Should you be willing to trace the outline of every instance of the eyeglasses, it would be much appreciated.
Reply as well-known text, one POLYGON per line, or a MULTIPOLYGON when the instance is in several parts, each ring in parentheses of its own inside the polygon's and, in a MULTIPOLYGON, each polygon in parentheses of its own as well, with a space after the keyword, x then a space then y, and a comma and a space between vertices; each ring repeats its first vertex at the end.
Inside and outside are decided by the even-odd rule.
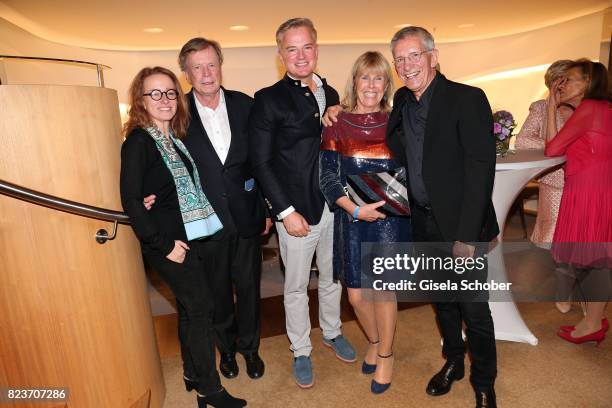
POLYGON ((413 52, 409 53, 406 57, 401 56, 394 59, 393 62, 396 66, 400 66, 404 64, 407 60, 408 61, 412 63, 416 63, 420 62, 421 59, 423 54, 426 53, 431 52, 431 50, 427 50, 425 51, 417 52, 413 52))
POLYGON ((151 97, 152 100, 157 101, 161 100, 164 94, 167 98, 169 100, 176 100, 178 96, 178 91, 175 89, 169 89, 166 91, 161 91, 157 89, 155 89, 150 92, 142 95, 151 97))

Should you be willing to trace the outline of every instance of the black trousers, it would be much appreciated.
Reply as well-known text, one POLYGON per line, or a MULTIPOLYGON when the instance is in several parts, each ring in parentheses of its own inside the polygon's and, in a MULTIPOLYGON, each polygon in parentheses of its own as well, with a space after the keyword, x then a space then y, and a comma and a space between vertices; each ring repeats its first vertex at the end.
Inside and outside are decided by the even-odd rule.
MULTIPOLYGON (((464 361, 465 344, 462 338, 462 326, 464 321, 466 327, 466 334, 468 342, 468 348, 472 358, 471 373, 470 380, 474 387, 481 389, 493 387, 497 372, 496 347, 494 333, 494 327, 488 302, 482 300, 482 296, 475 296, 480 301, 464 301, 435 303, 434 305, 439 326, 444 341, 443 348, 443 353, 448 360, 464 361)), ((432 212, 415 206, 412 210, 412 218, 413 238, 415 243, 424 242, 445 242, 443 238, 432 212)), ((483 255, 485 251, 483 247, 478 247, 476 256, 483 255)), ((452 243, 448 243, 450 251, 452 243)))
POLYGON ((188 243, 190 248, 183 263, 176 263, 156 253, 147 253, 143 255, 149 264, 172 290, 182 311, 183 317, 179 326, 181 338, 181 353, 184 361, 186 361, 190 368, 189 378, 199 381, 198 390, 201 394, 206 395, 221 390, 221 384, 215 362, 212 292, 206 272, 206 262, 202 242, 192 241, 188 243))
MULTIPOLYGON (((260 237, 243 238, 235 234, 229 234, 221 240, 209 240, 201 242, 202 256, 214 306, 214 315, 213 320, 217 347, 221 353, 231 353, 240 352, 244 354, 258 351, 260 340, 260 284, 262 255, 260 237), (234 303, 234 288, 236 295, 236 303, 234 303)), ((179 338, 182 345, 185 330, 186 318, 183 306, 177 301, 179 320, 179 338)), ((192 370, 189 364, 189 360, 183 353, 184 370, 186 377, 192 375, 192 370)))

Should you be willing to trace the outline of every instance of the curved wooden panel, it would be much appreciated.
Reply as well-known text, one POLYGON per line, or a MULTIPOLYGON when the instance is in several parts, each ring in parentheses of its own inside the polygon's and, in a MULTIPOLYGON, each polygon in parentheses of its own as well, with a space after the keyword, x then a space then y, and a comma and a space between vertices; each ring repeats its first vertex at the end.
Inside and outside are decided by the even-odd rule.
MULTIPOLYGON (((129 226, 120 226, 115 240, 99 245, 93 238, 98 229, 112 230, 112 224, 53 210, 0 195, 0 351, 1 359, 0 384, 15 387, 70 387, 70 407, 119 407, 142 406, 143 396, 150 393, 150 407, 162 407, 165 391, 152 320, 139 244, 129 226)), ((117 95, 114 90, 88 87, 29 85, 1 85, 0 93, 0 179, 49 194, 99 207, 121 210, 118 183, 119 179, 121 138, 117 95)), ((39 407, 45 404, 19 405, 39 407)))

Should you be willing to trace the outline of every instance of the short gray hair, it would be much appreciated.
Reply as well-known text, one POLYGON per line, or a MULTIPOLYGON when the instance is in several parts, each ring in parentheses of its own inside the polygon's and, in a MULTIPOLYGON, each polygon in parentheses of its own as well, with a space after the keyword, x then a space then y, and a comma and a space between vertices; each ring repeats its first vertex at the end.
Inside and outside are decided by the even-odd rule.
POLYGON ((417 36, 421 38, 421 42, 426 51, 432 51, 435 47, 435 42, 433 37, 431 33, 422 27, 416 26, 408 26, 401 29, 395 33, 392 39, 390 45, 392 53, 397 42, 407 37, 412 37, 417 36))
POLYGON ((277 46, 280 48, 282 41, 284 35, 288 30, 293 28, 304 27, 308 28, 311 33, 313 39, 316 44, 317 40, 317 32, 311 20, 307 18, 293 18, 286 21, 279 26, 276 32, 276 38, 277 46))

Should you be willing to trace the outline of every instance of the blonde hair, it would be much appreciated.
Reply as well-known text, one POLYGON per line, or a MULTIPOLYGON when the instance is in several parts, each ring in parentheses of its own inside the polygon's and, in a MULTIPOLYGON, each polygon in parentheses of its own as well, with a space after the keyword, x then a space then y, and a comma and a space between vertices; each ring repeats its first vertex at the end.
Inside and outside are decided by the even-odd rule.
POLYGON ((357 105, 356 79, 362 74, 368 72, 373 72, 380 73, 384 76, 386 88, 383 97, 380 102, 380 107, 381 111, 391 111, 390 101, 393 95, 394 89, 390 64, 388 62, 380 52, 374 51, 368 51, 358 57, 353 66, 351 71, 351 75, 348 80, 345 89, 345 94, 341 104, 347 111, 354 111, 357 105))
POLYGON ((574 62, 571 60, 559 60, 552 63, 545 72, 544 79, 546 87, 550 89, 550 88, 555 81, 565 76, 569 67, 574 62))
POLYGON ((317 32, 311 20, 307 18, 293 18, 286 21, 279 26, 276 32, 276 40, 278 48, 280 49, 284 35, 289 29, 297 28, 302 27, 306 27, 311 33, 312 39, 316 45, 317 39, 317 32))

